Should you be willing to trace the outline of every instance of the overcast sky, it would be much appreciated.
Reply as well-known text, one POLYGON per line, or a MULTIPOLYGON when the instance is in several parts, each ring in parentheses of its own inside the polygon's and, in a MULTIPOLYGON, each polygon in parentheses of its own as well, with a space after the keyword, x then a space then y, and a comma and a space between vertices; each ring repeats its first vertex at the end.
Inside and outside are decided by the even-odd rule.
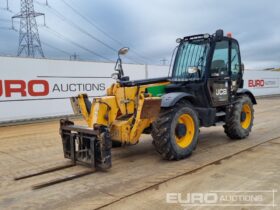
MULTIPOLYGON (((243 61, 247 68, 264 68, 280 66, 280 0, 256 0, 252 1, 240 0, 231 1, 217 0, 197 0, 193 1, 179 0, 55 0, 48 0, 49 6, 44 6, 45 0, 34 0, 35 11, 46 13, 46 27, 43 27, 43 17, 37 18, 40 36, 46 57, 69 59, 70 55, 76 53, 80 59, 103 60, 93 54, 96 53, 110 60, 115 60, 117 53, 113 51, 124 45, 131 48, 127 62, 160 64, 163 57, 169 61, 173 50, 176 45, 176 38, 198 33, 214 33, 216 29, 221 28, 226 32, 232 32, 234 37, 239 40, 241 48, 243 61), (90 52, 77 46, 73 42, 77 43, 82 47, 91 50, 90 52), (72 10, 74 9, 84 16, 83 18, 72 10), (106 46, 95 40, 103 41, 106 46), (62 51, 53 48, 48 45, 58 48, 62 51)), ((7 29, 12 26, 9 18, 20 11, 20 0, 10 0, 9 6, 11 11, 5 11, 6 0, 0 0, 0 33, 1 37, 0 44, 0 54, 11 55, 16 55, 18 44, 18 32, 7 29)), ((20 23, 16 22, 14 27, 18 28, 20 23)))

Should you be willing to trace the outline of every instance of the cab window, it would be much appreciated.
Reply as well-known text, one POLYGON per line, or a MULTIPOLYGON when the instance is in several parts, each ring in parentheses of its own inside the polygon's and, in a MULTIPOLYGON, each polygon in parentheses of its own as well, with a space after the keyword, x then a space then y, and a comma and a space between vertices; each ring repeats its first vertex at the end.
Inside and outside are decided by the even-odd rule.
POLYGON ((211 68, 210 73, 211 73, 211 77, 217 77, 229 75, 229 67, 228 63, 229 59, 229 42, 227 41, 219 41, 221 42, 217 42, 215 48, 211 64, 211 68))
POLYGON ((237 43, 233 42, 232 41, 231 56, 231 71, 232 77, 237 77, 240 72, 241 68, 241 66, 239 54, 239 47, 237 43))
POLYGON ((192 40, 194 41, 189 41, 184 43, 180 45, 178 49, 173 71, 173 78, 176 80, 187 80, 193 78, 201 79, 204 75, 205 70, 206 66, 206 56, 208 52, 209 48, 209 44, 208 41, 202 40, 192 40), (188 70, 191 67, 195 67, 199 70, 195 73, 189 73, 188 70))

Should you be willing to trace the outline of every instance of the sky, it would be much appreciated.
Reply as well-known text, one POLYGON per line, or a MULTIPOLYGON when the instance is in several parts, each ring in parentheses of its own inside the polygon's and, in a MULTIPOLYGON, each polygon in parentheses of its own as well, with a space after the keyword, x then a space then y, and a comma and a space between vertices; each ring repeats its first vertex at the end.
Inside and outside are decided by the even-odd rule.
MULTIPOLYGON (((129 47, 130 51, 125 60, 126 62, 135 63, 162 64, 164 59, 170 62, 173 49, 177 46, 175 41, 178 37, 182 37, 193 34, 208 33, 212 34, 218 29, 223 29, 226 33, 230 31, 239 42, 243 62, 248 69, 259 69, 275 67, 280 67, 280 0, 274 0, 237 0, 233 1, 211 0, 197 0, 193 1, 181 0, 55 0, 48 0, 48 6, 45 4, 46 0, 34 0, 35 11, 45 13, 46 25, 44 25, 43 17, 37 17, 37 23, 45 57, 59 59, 68 59, 72 55, 76 54, 80 60, 113 61, 117 58, 117 50, 124 46, 129 47)), ((0 55, 17 55, 19 31, 11 30, 11 17, 20 11, 20 0, 9 0, 9 11, 5 9, 7 0, 0 0, 0 55)), ((15 20, 15 30, 19 29, 19 20, 15 20)))

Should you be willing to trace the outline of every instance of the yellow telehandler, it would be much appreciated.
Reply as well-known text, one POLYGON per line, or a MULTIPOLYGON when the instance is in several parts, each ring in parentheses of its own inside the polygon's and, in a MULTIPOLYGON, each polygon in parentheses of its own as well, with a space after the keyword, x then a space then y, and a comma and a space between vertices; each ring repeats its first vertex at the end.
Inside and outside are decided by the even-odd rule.
POLYGON ((254 96, 250 91, 243 88, 243 75, 244 67, 241 61, 239 46, 238 42, 229 35, 225 37, 223 30, 218 30, 213 35, 207 34, 200 34, 177 39, 178 46, 170 77, 131 81, 123 72, 121 57, 128 52, 128 48, 122 48, 119 52, 114 74, 111 76, 117 81, 107 89, 107 96, 95 97, 90 101, 86 94, 81 94, 77 97, 70 98, 75 113, 81 113, 88 126, 78 126, 67 119, 60 120, 60 128, 65 158, 69 158, 75 163, 83 164, 96 169, 107 169, 111 167, 111 148, 126 145, 133 145, 138 143, 141 134, 146 133, 152 135, 155 148, 164 159, 173 160, 178 160, 189 156, 196 147, 198 140, 199 128, 219 125, 223 125, 225 133, 232 139, 242 139, 248 136, 253 126, 254 114, 253 105, 257 103, 254 96))

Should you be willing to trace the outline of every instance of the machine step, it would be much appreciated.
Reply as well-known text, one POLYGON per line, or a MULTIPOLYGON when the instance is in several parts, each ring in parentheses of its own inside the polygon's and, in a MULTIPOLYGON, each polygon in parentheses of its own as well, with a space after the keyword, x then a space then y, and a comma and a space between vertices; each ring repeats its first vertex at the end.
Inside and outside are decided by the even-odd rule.
POLYGON ((216 117, 226 116, 225 115, 227 114, 225 112, 221 111, 220 112, 216 112, 216 117))
POLYGON ((215 126, 220 126, 225 125, 225 122, 223 121, 219 121, 215 123, 215 126))

